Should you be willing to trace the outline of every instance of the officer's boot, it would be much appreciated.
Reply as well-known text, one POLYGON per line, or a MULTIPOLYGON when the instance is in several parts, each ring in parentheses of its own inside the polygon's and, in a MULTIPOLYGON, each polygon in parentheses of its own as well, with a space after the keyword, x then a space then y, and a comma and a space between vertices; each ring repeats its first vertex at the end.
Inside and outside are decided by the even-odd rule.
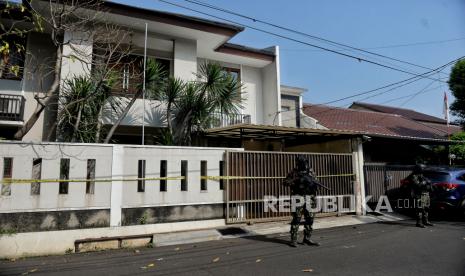
POLYGON ((297 247, 297 240, 298 232, 296 231, 291 231, 291 240, 289 244, 289 246, 293 247, 297 247))
POLYGON ((434 224, 432 224, 429 220, 429 216, 428 212, 425 212, 423 215, 423 221, 422 221, 425 226, 434 226, 434 224))
POLYGON ((425 228, 424 224, 422 222, 422 213, 417 211, 416 218, 416 226, 421 228, 425 228))
POLYGON ((318 242, 311 240, 311 234, 306 231, 304 231, 304 235, 303 244, 305 244, 311 246, 320 246, 320 244, 318 242))

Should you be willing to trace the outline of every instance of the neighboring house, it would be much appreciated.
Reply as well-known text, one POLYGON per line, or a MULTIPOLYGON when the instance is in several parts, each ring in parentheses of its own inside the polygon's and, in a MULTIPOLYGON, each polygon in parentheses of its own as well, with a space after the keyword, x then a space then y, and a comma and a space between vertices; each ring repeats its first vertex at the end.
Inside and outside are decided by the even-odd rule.
MULTIPOLYGON (((113 23, 130 28, 133 32, 130 43, 135 49, 134 59, 141 59, 144 47, 144 33, 145 23, 148 23, 148 35, 147 52, 149 57, 158 58, 172 76, 186 80, 195 80, 199 65, 208 60, 220 63, 228 73, 234 74, 243 84, 243 109, 226 120, 219 114, 211 114, 223 118, 220 126, 241 123, 272 125, 281 125, 281 106, 279 48, 275 46, 264 49, 257 49, 227 42, 233 37, 244 30, 242 27, 190 16, 146 9, 109 2, 104 2, 105 13, 101 16, 113 23)), ((41 64, 48 64, 53 61, 55 48, 46 33, 29 33, 23 44, 29 53, 20 65, 24 65, 26 73, 15 76, 3 75, 0 80, 0 135, 10 139, 15 131, 24 124, 36 107, 35 95, 39 95, 49 87, 52 81, 50 77, 44 78, 33 73, 32 67, 41 64)), ((145 131, 150 134, 160 127, 166 126, 158 102, 145 100, 145 115, 142 114, 143 100, 138 98, 114 136, 118 142, 131 143, 141 132, 142 118, 144 117, 145 131)), ((34 127, 24 138, 25 141, 42 141, 46 139, 51 125, 56 119, 56 107, 43 113, 34 127)), ((87 54, 90 61, 93 57, 93 45, 87 41, 83 42, 79 33, 65 32, 64 39, 70 42, 62 51, 70 57, 76 49, 87 54)), ((90 66, 81 60, 72 60, 65 57, 62 62, 61 79, 64 80, 72 77, 91 73, 90 66)), ((113 92, 115 97, 129 97, 133 95, 134 81, 128 78, 121 89, 113 92)), ((108 112, 102 117, 104 124, 111 125, 116 121, 116 114, 108 112)), ((126 68, 122 63, 120 77, 124 78, 126 68)), ((48 1, 37 1, 41 5, 48 5, 48 1)))
POLYGON ((365 161, 372 162, 389 162, 413 164, 418 156, 424 156, 425 159, 432 158, 431 162, 446 162, 447 157, 441 156, 432 151, 431 146, 446 145, 449 143, 447 133, 435 127, 432 127, 424 123, 396 114, 385 113, 363 110, 342 108, 320 105, 304 104, 303 112, 307 115, 317 120, 319 124, 331 130, 348 131, 365 135, 364 149, 365 161))
POLYGON ((433 128, 435 128, 448 134, 453 134, 461 131, 461 127, 459 125, 452 123, 448 125, 446 120, 413 110, 390 106, 381 105, 359 102, 355 102, 348 108, 353 109, 371 111, 389 114, 396 114, 404 117, 427 125, 433 128))
POLYGON ((317 124, 316 120, 304 114, 302 110, 303 106, 303 93, 307 92, 307 89, 303 88, 281 85, 281 108, 282 126, 290 127, 305 128, 324 128, 317 124))

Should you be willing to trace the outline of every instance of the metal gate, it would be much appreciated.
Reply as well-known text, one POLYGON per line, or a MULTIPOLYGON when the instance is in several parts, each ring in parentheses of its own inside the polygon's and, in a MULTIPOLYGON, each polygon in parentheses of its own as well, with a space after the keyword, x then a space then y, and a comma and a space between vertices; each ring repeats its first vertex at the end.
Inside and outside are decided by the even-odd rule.
POLYGON ((226 202, 226 213, 227 223, 237 223, 286 219, 290 216, 290 212, 265 212, 264 200, 266 196, 285 198, 290 196, 290 189, 282 185, 283 180, 294 167, 296 155, 301 154, 307 156, 312 167, 321 183, 332 189, 328 191, 320 188, 318 196, 325 196, 334 195, 345 196, 343 200, 350 200, 354 194, 355 165, 353 154, 292 153, 286 152, 258 152, 247 151, 243 152, 226 152, 226 188, 225 192, 226 202))
POLYGON ((414 165, 389 165, 385 163, 365 163, 364 167, 365 181, 365 186, 366 196, 372 196, 368 202, 374 204, 378 202, 380 196, 385 195, 390 195, 394 193, 400 186, 400 181, 408 176, 412 171, 414 165))

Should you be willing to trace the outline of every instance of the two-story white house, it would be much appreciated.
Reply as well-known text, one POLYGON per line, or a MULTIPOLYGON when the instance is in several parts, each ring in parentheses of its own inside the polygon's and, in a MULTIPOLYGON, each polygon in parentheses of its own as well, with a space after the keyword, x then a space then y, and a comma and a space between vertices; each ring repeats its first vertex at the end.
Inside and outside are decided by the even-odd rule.
MULTIPOLYGON (((233 120, 226 120, 226 124, 235 123, 243 123, 263 125, 282 125, 279 50, 278 46, 260 49, 229 43, 234 36, 243 31, 243 27, 190 16, 140 8, 109 2, 103 2, 104 11, 100 16, 108 22, 129 28, 132 32, 130 44, 135 48, 134 56, 143 57, 146 22, 148 27, 147 44, 147 56, 156 58, 168 68, 171 76, 187 80, 195 80, 199 65, 207 60, 217 62, 224 66, 225 70, 234 74, 242 81, 243 108, 240 113, 235 115, 233 120)), ((49 63, 54 60, 56 47, 51 43, 47 29, 44 33, 29 33, 23 41, 27 52, 21 65, 24 66, 24 73, 17 76, 2 74, 0 81, 0 136, 11 138, 14 132, 25 123, 36 107, 35 96, 46 90, 53 79, 49 76, 37 76, 30 67, 49 63)), ((151 129, 163 127, 164 123, 154 102, 138 98, 114 135, 124 143, 134 136, 140 136, 143 117, 146 132, 150 133, 151 129), (145 101, 145 115, 141 114, 145 101)), ((24 137, 23 141, 41 141, 45 140, 56 117, 57 108, 46 108, 30 132, 24 137)), ((70 43, 63 46, 63 53, 70 57, 76 49, 92 58, 94 48, 92 42, 81 38, 79 33, 66 31, 63 38, 70 43)), ((90 66, 82 59, 62 58, 61 80, 91 73, 90 66)), ((101 119, 107 125, 111 125, 116 119, 114 114, 105 114, 101 119)), ((130 91, 115 91, 115 97, 130 96, 130 91)), ((37 5, 48 5, 49 1, 38 1, 37 5)), ((13 61, 15 56, 10 56, 8 60, 13 61)))

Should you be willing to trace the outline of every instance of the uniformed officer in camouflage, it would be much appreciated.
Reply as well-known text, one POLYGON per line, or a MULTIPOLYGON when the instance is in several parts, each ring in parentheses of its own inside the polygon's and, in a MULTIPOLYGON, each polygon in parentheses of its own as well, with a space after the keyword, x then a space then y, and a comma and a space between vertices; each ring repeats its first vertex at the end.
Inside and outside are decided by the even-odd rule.
POLYGON ((432 185, 430 180, 426 178, 423 174, 424 169, 425 165, 416 165, 412 173, 408 178, 411 185, 411 194, 414 200, 416 217, 416 226, 423 228, 426 226, 434 226, 428 220, 430 205, 430 193, 432 190, 432 185))
POLYGON ((291 196, 301 196, 310 199, 309 203, 306 199, 305 204, 297 206, 290 206, 295 209, 292 214, 293 218, 291 223, 291 227, 290 231, 291 235, 291 241, 290 246, 295 247, 297 246, 297 242, 298 230, 302 215, 305 219, 303 244, 318 246, 320 244, 312 240, 311 241, 312 228, 314 220, 314 213, 312 212, 310 207, 314 207, 316 202, 315 198, 318 187, 323 186, 318 182, 305 157, 299 154, 296 159, 296 167, 288 175, 284 181, 284 185, 291 187, 291 196), (312 204, 311 206, 307 206, 308 204, 312 204))

